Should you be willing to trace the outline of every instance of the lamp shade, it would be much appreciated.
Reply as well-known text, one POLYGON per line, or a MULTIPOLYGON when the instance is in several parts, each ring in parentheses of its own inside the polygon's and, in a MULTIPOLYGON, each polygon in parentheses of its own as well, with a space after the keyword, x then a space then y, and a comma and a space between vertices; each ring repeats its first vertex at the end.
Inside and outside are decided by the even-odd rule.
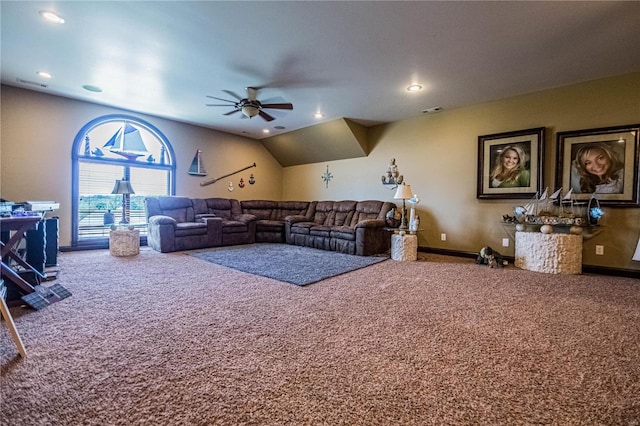
POLYGON ((133 194, 135 193, 132 187, 130 182, 126 180, 116 180, 114 187, 112 191, 112 194, 133 194))
POLYGON ((394 199, 400 199, 407 200, 412 198, 413 196, 411 186, 403 183, 402 185, 398 185, 397 190, 394 196, 394 199))

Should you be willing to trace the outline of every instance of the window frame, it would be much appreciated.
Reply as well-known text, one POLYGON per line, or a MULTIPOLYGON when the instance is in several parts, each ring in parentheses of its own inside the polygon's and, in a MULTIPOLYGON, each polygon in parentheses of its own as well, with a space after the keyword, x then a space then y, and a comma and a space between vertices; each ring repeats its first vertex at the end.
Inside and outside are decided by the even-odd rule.
POLYGON ((71 233, 71 248, 108 248, 108 237, 100 237, 80 239, 79 235, 80 175, 80 163, 85 162, 132 168, 142 168, 167 171, 168 175, 169 195, 175 195, 176 181, 176 167, 175 154, 171 144, 164 134, 156 127, 147 121, 134 116, 123 114, 108 114, 94 119, 85 124, 76 135, 72 147, 72 172, 71 181, 72 198, 71 233), (127 121, 144 128, 155 136, 163 146, 167 157, 165 164, 146 163, 139 161, 124 159, 105 158, 81 154, 81 149, 84 143, 86 135, 99 126, 116 121, 127 121))

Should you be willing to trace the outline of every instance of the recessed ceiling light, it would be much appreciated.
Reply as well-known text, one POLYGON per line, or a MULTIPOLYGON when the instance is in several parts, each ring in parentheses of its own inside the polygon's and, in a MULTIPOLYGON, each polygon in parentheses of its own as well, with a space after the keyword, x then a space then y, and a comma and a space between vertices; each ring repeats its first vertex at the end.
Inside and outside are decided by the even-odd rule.
POLYGON ((44 71, 41 71, 37 72, 37 75, 43 78, 48 78, 46 79, 52 78, 52 75, 49 73, 44 71))
POLYGON ((100 87, 91 85, 83 85, 82 87, 86 90, 92 92, 100 93, 102 90, 100 87))
POLYGON ((270 133, 269 129, 264 129, 261 131, 265 134, 266 134, 270 133))
POLYGON ((421 91, 423 87, 419 84, 417 83, 413 83, 406 88, 407 91, 412 92, 416 92, 421 91))
POLYGON ((315 118, 318 119, 322 118, 325 116, 320 112, 316 112, 314 115, 315 118))
POLYGON ((279 126, 274 126, 274 129, 281 130, 287 129, 286 128, 285 126, 277 125, 279 126))
POLYGON ((64 24, 65 20, 54 12, 42 10, 38 12, 40 13, 40 14, 46 21, 59 24, 64 24))

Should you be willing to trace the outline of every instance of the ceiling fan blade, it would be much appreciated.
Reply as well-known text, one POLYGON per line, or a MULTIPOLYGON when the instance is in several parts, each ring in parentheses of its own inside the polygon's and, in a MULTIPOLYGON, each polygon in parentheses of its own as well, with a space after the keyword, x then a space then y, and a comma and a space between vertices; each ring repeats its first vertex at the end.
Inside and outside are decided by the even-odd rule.
POLYGON ((205 106, 212 106, 217 107, 219 106, 228 107, 232 105, 224 104, 205 104, 205 106))
POLYGON ((264 120, 269 121, 273 121, 274 119, 275 118, 265 112, 261 110, 259 110, 259 114, 264 120))
POLYGON ((235 101, 234 101, 226 99, 216 97, 207 95, 206 97, 222 101, 229 102, 234 104, 237 102, 235 101))
POLYGON ((290 103, 272 103, 268 104, 261 104, 262 108, 280 109, 289 110, 293 110, 293 105, 290 103))
POLYGON ((242 98, 235 93, 235 92, 228 90, 221 90, 224 92, 228 94, 239 101, 242 99, 242 98))
POLYGON ((239 109, 235 109, 231 111, 224 114, 222 114, 226 116, 231 115, 240 111, 239 109))

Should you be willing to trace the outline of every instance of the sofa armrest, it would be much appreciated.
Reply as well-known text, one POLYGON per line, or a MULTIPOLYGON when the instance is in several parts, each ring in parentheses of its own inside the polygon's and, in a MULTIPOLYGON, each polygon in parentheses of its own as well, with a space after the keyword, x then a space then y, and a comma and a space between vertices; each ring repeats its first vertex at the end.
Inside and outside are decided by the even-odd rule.
POLYGON ((290 223, 306 222, 310 221, 308 220, 310 219, 303 215, 289 215, 291 216, 286 216, 283 221, 290 223))
POLYGON ((175 226, 178 222, 173 218, 168 216, 162 215, 156 215, 149 218, 149 222, 147 222, 151 225, 171 225, 175 226))
POLYGON ((239 215, 233 216, 233 219, 240 222, 247 223, 257 220, 257 216, 256 216, 252 214, 243 214, 239 215))
POLYGON ((210 246, 215 247, 222 245, 222 238, 223 234, 222 229, 223 218, 217 216, 213 214, 207 215, 201 215, 206 217, 204 217, 199 220, 207 225, 207 236, 210 246))
POLYGON ((357 223, 355 227, 358 228, 383 228, 386 226, 386 222, 384 220, 378 219, 367 219, 361 221, 357 223))
POLYGON ((175 240, 175 230, 177 222, 174 218, 163 215, 154 215, 149 218, 147 229, 147 244, 154 249, 163 253, 176 251, 175 240))
POLYGON ((207 219, 219 217, 217 215, 210 213, 208 214, 196 214, 195 217, 196 221, 201 222, 206 220, 207 219))

